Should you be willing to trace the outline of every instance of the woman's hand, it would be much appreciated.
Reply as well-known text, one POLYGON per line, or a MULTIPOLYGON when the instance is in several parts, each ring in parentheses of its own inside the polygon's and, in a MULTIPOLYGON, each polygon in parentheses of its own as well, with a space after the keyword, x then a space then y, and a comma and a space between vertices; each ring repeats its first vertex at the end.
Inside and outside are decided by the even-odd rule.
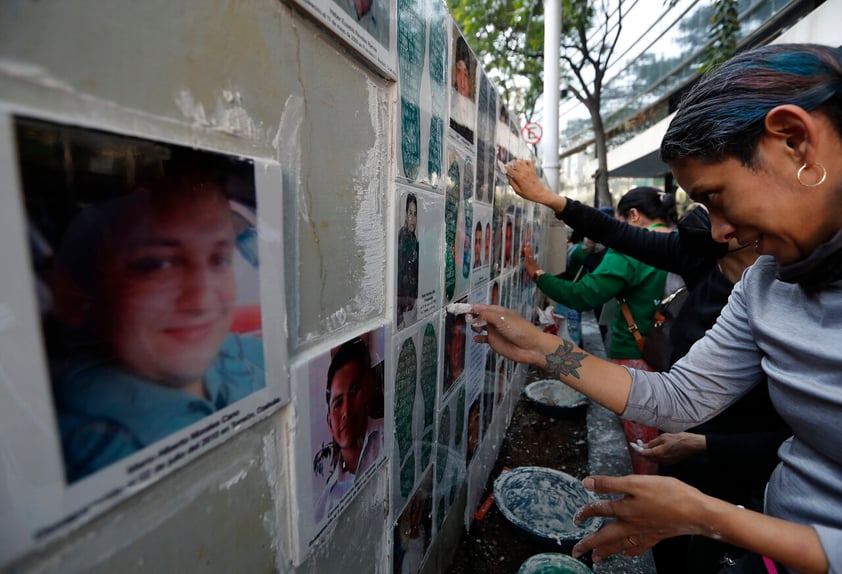
POLYGON ((538 264, 534 258, 531 246, 525 244, 522 249, 524 260, 524 267, 527 273, 530 278, 534 278, 534 274, 539 268, 538 264))
POLYGON ((471 313, 477 318, 470 326, 476 334, 473 340, 483 343, 488 343, 494 351, 514 361, 537 366, 541 368, 546 364, 546 355, 550 353, 562 343, 561 339, 542 331, 513 311, 500 306, 492 305, 474 304, 471 313))
POLYGON ((673 478, 650 475, 632 475, 623 477, 592 476, 582 481, 587 489, 600 494, 623 494, 623 498, 603 500, 586 505, 576 515, 576 522, 593 517, 613 518, 597 532, 581 540, 573 549, 573 556, 578 557, 592 549, 594 563, 613 554, 623 554, 627 556, 637 556, 665 538, 686 534, 703 534, 702 529, 696 523, 695 514, 701 507, 706 496, 696 489, 673 478))
POLYGON ((661 464, 674 464, 696 454, 702 454, 706 452, 706 439, 704 435, 682 432, 680 433, 665 433, 648 442, 640 452, 643 457, 661 464))
POLYGON ((506 175, 511 186, 520 197, 549 207, 557 212, 563 211, 566 206, 566 198, 555 194, 548 188, 544 186, 537 174, 533 160, 514 160, 506 165, 506 175))

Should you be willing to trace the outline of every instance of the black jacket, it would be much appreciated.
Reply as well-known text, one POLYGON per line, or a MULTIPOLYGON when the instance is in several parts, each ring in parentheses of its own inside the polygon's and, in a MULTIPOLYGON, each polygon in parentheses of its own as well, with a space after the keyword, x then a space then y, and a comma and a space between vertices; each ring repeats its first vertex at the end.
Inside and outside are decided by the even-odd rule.
MULTIPOLYGON (((734 285, 719 271, 717 260, 727 253, 727 244, 715 242, 711 237, 709 216, 703 208, 692 209, 677 225, 677 233, 659 233, 625 223, 569 198, 565 210, 555 216, 589 238, 655 267, 679 274, 683 278, 688 289, 688 296, 671 329, 672 355, 671 364, 686 354, 689 349, 715 322, 726 302, 734 285)), ((766 385, 761 384, 714 418, 688 431, 706 435, 708 453, 703 460, 689 460, 663 469, 663 473, 674 475, 713 495, 728 499, 735 503, 750 504, 746 488, 755 491, 762 488, 778 461, 777 450, 780 444, 792 434, 771 403, 766 385), (730 482, 734 479, 741 484, 711 492, 715 483, 730 482)))

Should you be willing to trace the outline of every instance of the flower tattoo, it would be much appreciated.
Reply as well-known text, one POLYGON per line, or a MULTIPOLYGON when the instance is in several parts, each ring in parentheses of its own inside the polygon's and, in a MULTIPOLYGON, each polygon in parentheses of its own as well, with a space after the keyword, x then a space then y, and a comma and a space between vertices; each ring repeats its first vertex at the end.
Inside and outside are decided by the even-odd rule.
POLYGON ((583 352, 578 352, 574 351, 574 345, 568 341, 564 341, 553 353, 546 355, 546 364, 544 368, 545 372, 552 375, 556 378, 561 378, 561 376, 572 376, 578 379, 580 376, 577 370, 581 365, 581 360, 588 355, 583 352))

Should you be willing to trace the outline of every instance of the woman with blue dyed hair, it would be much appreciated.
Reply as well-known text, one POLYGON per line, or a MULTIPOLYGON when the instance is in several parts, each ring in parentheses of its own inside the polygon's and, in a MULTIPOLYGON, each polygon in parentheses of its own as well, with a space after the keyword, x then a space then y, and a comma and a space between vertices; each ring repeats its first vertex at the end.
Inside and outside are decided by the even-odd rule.
POLYGON ((675 432, 709 420, 765 379, 773 404, 794 433, 779 449, 780 462, 769 480, 762 514, 713 498, 675 479, 657 476, 587 477, 584 486, 600 494, 623 494, 583 507, 576 520, 599 516, 615 519, 574 547, 575 556, 592 550, 595 562, 612 554, 638 555, 662 539, 683 534, 700 534, 742 547, 754 553, 722 572, 842 572, 842 434, 838 430, 842 409, 842 119, 842 49, 808 44, 780 45, 756 48, 735 57, 701 79, 682 102, 662 142, 661 153, 681 187, 710 210, 712 238, 721 242, 734 238, 741 244, 753 243, 760 257, 743 275, 713 328, 667 374, 634 370, 593 357, 572 344, 542 332, 506 308, 474 305, 476 338, 511 359, 536 365, 629 420, 675 432))

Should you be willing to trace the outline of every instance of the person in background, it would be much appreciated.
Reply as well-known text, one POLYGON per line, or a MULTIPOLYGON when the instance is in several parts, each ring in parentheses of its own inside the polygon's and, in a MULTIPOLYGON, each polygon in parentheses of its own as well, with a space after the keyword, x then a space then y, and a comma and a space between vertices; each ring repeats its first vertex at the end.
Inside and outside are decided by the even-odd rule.
MULTIPOLYGON (((601 262, 606 252, 605 246, 586 237, 569 227, 570 232, 568 243, 566 270, 558 276, 563 279, 575 282, 582 276, 595 270, 601 262)), ((598 305, 593 308, 593 312, 598 324, 602 341, 606 349, 610 347, 610 328, 615 315, 606 311, 616 308, 616 300, 612 300, 603 305, 598 305)), ((578 344, 581 339, 581 313, 565 307, 560 310, 567 313, 569 326, 574 328, 577 334, 572 340, 578 344)), ((599 207, 601 212, 614 217, 614 210, 610 207, 599 207)))
POLYGON ((677 432, 712 418, 758 384, 767 384, 775 408, 794 432, 778 451, 780 460, 766 487, 763 514, 712 497, 674 478, 656 476, 586 477, 585 488, 612 497, 583 506, 575 520, 599 516, 614 519, 573 547, 575 557, 592 550, 595 562, 615 552, 636 556, 667 537, 699 533, 751 551, 722 572, 781 572, 822 573, 842 571, 842 442, 836 423, 842 413, 839 377, 842 367, 842 221, 842 49, 811 44, 777 44, 746 50, 704 76, 685 96, 662 141, 661 156, 691 198, 709 208, 713 239, 753 245, 761 257, 742 274, 716 324, 666 374, 630 369, 597 358, 542 331, 503 307, 473 305, 475 339, 509 358, 539 367, 625 418, 677 432))
MULTIPOLYGON (((703 206, 692 209, 677 223, 677 234, 656 234, 604 216, 597 210, 565 197, 555 195, 541 183, 531 162, 518 160, 506 167, 509 180, 516 192, 524 198, 550 207, 560 219, 577 231, 587 232, 598 241, 651 265, 680 275, 690 293, 676 318, 670 333, 672 345, 671 365, 687 353, 694 342, 713 326, 736 283, 744 272, 759 256, 750 243, 741 245, 733 238, 724 244, 713 241, 709 214, 703 206)), ((775 410, 765 384, 758 384, 744 396, 707 422, 678 433, 663 433, 648 443, 640 454, 658 463, 660 474, 675 477, 713 496, 760 511, 765 485, 778 462, 777 449, 793 432, 775 410)), ((718 572, 726 554, 733 557, 741 553, 739 549, 707 538, 686 536, 665 540, 652 547, 658 571, 697 574, 718 572)))
MULTIPOLYGON (((530 249, 527 245, 524 249, 524 268, 541 291, 554 301, 578 311, 590 310, 615 298, 627 304, 635 323, 645 337, 664 288, 666 272, 645 264, 616 250, 609 249, 597 268, 575 282, 566 281, 540 271, 530 249)), ((628 191, 618 203, 617 211, 621 219, 633 226, 668 233, 675 221, 676 215, 674 196, 653 188, 641 187, 628 191)), ((622 313, 617 313, 613 322, 608 357, 618 363, 635 368, 649 369, 622 313)), ((657 429, 624 421, 624 431, 629 442, 648 441, 657 437, 657 429)), ((654 473, 658 469, 655 463, 642 457, 635 451, 629 451, 634 469, 638 473, 654 473)))
MULTIPOLYGON (((571 226, 568 250, 568 266, 561 278, 574 281, 580 276, 596 269, 604 256, 606 249, 604 245, 587 237, 571 226)), ((526 166, 535 166, 531 160, 515 160, 506 168, 513 167, 520 177, 529 168, 526 166)), ((615 215, 614 208, 603 206, 596 210, 613 219, 615 215)), ((514 185, 518 183, 516 177, 508 176, 510 184, 514 185)), ((539 179, 538 184, 542 186, 539 179)), ((537 179, 537 172, 534 177, 537 179)))

